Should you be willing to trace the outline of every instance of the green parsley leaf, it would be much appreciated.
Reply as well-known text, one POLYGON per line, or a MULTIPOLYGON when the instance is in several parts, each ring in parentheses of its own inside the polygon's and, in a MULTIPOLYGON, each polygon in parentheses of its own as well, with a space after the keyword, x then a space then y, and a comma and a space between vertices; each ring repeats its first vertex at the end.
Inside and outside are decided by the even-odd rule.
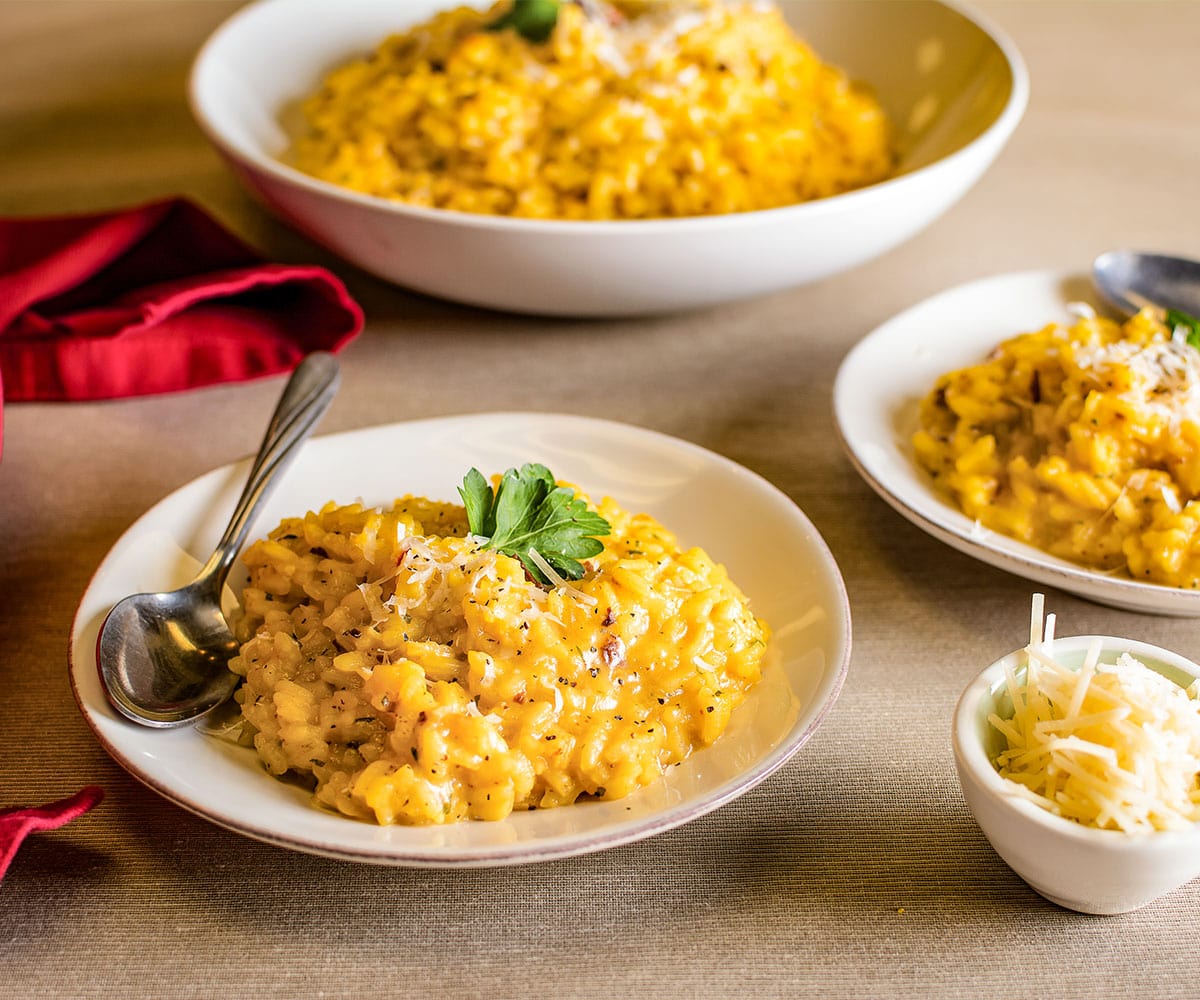
POLYGON ((550 36, 557 22, 560 0, 513 0, 512 6, 507 12, 484 28, 489 31, 498 31, 511 27, 528 40, 537 43, 545 42, 550 36))
POLYGON ((463 500, 467 513, 470 530, 474 534, 489 538, 494 534, 494 520, 492 516, 493 492, 485 477, 476 468, 472 468, 468 473, 458 491, 463 500))
POLYGON ((564 579, 579 579, 585 570, 579 561, 599 554, 605 547, 599 538, 611 533, 611 525, 567 487, 558 486, 552 473, 543 465, 528 462, 519 469, 511 468, 504 473, 495 492, 477 468, 470 469, 458 491, 466 508, 470 533, 487 540, 483 546, 518 558, 533 578, 544 585, 551 582, 529 555, 531 548, 564 579))
POLYGON ((1200 319, 1178 310, 1168 308, 1165 313, 1165 324, 1172 331, 1182 326, 1187 330, 1186 341, 1192 348, 1200 349, 1200 319))

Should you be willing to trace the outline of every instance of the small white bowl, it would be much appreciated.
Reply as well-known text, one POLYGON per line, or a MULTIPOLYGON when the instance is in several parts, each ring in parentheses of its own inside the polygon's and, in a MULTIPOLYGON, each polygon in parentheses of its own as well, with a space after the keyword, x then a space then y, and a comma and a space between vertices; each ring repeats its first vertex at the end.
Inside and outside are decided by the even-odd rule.
POLYGON ((680 219, 608 222, 527 220, 414 207, 354 192, 310 177, 279 161, 290 141, 281 122, 285 109, 316 88, 326 71, 448 5, 447 0, 260 0, 242 9, 217 30, 198 55, 190 80, 190 103, 197 121, 246 186, 285 221, 341 256, 380 277, 435 296, 509 311, 584 316, 651 314, 736 300, 811 282, 859 265, 915 235, 954 204, 981 176, 1006 143, 1023 114, 1029 90, 1026 71, 1014 44, 965 8, 932 0, 848 4, 840 0, 785 4, 790 20, 822 57, 871 85, 898 128, 899 172, 893 179, 846 194, 774 210, 680 219))
MULTIPOLYGON (((955 762, 966 803, 981 829, 1001 858, 1040 895, 1063 907, 1090 914, 1113 914, 1138 909, 1200 875, 1200 824, 1184 831, 1167 831, 1138 835, 1092 828, 1058 817, 1015 792, 1015 785, 1000 776, 992 761, 1005 746, 1003 737, 986 721, 1004 692, 1004 670, 1023 664, 1023 651, 1017 651, 988 667, 964 693, 956 709, 953 728, 955 762)), ((1185 686, 1200 675, 1200 666, 1177 654, 1146 643, 1108 636, 1102 638, 1101 662, 1114 662, 1121 652, 1128 652, 1148 667, 1185 686)), ((1053 650, 1056 660, 1070 667, 1080 666, 1095 636, 1079 636, 1054 639, 1053 650)))

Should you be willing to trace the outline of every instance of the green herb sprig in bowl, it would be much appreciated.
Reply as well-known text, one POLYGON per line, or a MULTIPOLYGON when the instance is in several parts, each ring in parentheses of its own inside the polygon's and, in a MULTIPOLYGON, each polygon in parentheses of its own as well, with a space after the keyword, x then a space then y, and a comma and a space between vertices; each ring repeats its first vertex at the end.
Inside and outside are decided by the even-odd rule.
POLYGON ((484 540, 483 548, 495 550, 519 559, 533 579, 544 585, 555 583, 546 567, 566 581, 582 578, 585 569, 579 561, 600 554, 605 547, 600 538, 611 533, 611 526, 605 518, 593 511, 568 487, 559 486, 551 471, 543 465, 528 462, 519 469, 507 469, 495 491, 477 468, 470 469, 458 490, 466 509, 470 534, 484 540))
POLYGON ((1181 327, 1186 331, 1186 342, 1194 348, 1200 349, 1200 319, 1178 310, 1172 309, 1165 309, 1164 324, 1173 332, 1181 327))
POLYGON ((514 0, 509 10, 486 26, 487 31, 496 31, 512 28, 531 42, 540 43, 547 41, 556 25, 559 11, 560 0, 514 0))

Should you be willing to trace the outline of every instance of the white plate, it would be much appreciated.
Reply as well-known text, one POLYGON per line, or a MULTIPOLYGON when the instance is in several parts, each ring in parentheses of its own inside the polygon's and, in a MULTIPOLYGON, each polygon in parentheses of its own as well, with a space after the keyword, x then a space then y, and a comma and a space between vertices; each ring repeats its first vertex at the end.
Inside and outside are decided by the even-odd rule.
POLYGON ((541 461, 594 496, 610 495, 627 507, 648 512, 676 531, 683 543, 701 545, 724 564, 774 631, 763 681, 735 713, 729 728, 714 747, 696 754, 662 780, 626 799, 518 814, 498 823, 473 822, 440 827, 379 827, 316 809, 306 791, 268 776, 251 750, 215 740, 194 729, 151 730, 121 718, 107 705, 96 670, 95 647, 99 627, 111 604, 133 592, 171 588, 185 581, 216 544, 245 478, 248 462, 215 470, 168 496, 132 525, 102 562, 84 596, 71 633, 70 664, 72 686, 84 716, 107 751, 134 776, 169 799, 227 829, 288 848, 370 863, 439 867, 513 864, 585 853, 651 836, 701 816, 750 789, 789 759, 813 733, 841 690, 851 650, 849 606, 839 570, 818 532, 789 498, 761 478, 719 455, 660 434, 620 424, 571 416, 511 413, 475 415, 391 425, 314 439, 306 445, 251 531, 262 535, 285 516, 317 508, 325 501, 387 503, 408 492, 453 500, 456 486, 471 465, 494 472, 527 461, 541 461))
POLYGON ((1086 276, 1046 271, 1029 271, 980 280, 943 292, 898 315, 868 335, 847 355, 838 372, 834 392, 835 417, 848 455, 862 476, 897 511, 936 538, 980 560, 1013 573, 1110 606, 1164 615, 1200 617, 1200 593, 1141 582, 1089 570, 978 526, 936 493, 929 478, 915 464, 910 442, 918 422, 918 404, 942 373, 983 360, 996 343, 1022 332, 1035 330, 1052 321, 1070 321, 1069 302, 1087 302, 1100 310, 1093 288, 1086 276))

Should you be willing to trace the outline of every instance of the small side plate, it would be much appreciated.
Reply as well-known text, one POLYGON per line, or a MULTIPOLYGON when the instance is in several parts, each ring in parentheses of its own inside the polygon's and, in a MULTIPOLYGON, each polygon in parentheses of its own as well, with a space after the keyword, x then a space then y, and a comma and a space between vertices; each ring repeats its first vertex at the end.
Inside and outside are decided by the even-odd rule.
POLYGON ((1087 569, 981 527, 945 500, 915 463, 910 442, 917 425, 919 403, 942 373, 981 361, 998 342, 1056 321, 1070 322, 1069 303, 1086 302, 1100 309, 1090 282, 1085 276, 1049 271, 1029 271, 988 278, 947 290, 901 313, 869 334, 847 355, 839 370, 834 389, 835 416, 846 452, 861 475, 878 494, 907 519, 936 538, 977 559, 1020 576, 1114 607, 1169 616, 1200 617, 1200 593, 1147 583, 1087 569))

